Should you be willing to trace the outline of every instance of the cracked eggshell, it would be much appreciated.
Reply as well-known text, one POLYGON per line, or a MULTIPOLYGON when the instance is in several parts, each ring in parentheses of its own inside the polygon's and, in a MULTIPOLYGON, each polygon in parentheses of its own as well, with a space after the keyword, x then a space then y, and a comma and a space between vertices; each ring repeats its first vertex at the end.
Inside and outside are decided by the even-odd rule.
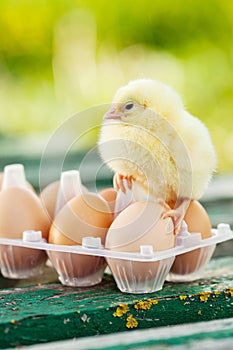
POLYGON ((103 245, 104 244, 107 231, 113 220, 113 216, 107 202, 94 193, 86 193, 73 198, 59 211, 52 224, 49 235, 49 242, 55 244, 74 244, 82 244, 82 237, 100 237, 103 245))

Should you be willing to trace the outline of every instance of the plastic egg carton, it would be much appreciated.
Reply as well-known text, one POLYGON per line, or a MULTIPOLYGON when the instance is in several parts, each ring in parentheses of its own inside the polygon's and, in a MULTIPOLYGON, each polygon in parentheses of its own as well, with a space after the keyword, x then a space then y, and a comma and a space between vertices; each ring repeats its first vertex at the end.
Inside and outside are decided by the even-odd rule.
POLYGON ((43 240, 40 231, 24 231, 22 239, 0 239, 0 262, 2 275, 9 278, 24 278, 43 273, 44 259, 44 254, 46 252, 58 274, 62 284, 72 286, 90 286, 101 282, 106 265, 108 264, 118 287, 122 292, 131 293, 150 293, 161 290, 166 279, 170 281, 188 281, 196 279, 200 276, 201 269, 208 263, 214 251, 217 244, 233 238, 233 233, 229 225, 223 223, 218 225, 217 229, 212 229, 212 236, 203 240, 200 233, 189 234, 184 223, 182 229, 177 236, 175 247, 167 250, 154 252, 152 245, 144 245, 140 246, 140 252, 134 253, 107 250, 102 246, 100 238, 86 237, 82 239, 82 245, 72 246, 50 244, 43 240), (25 259, 24 263, 19 264, 17 257, 17 251, 25 249, 25 259))

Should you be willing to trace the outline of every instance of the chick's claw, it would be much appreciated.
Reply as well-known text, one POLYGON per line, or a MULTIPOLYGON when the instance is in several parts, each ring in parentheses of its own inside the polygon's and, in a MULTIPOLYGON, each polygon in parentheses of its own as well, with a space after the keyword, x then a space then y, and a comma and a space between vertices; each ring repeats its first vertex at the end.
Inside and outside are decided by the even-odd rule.
POLYGON ((174 233, 175 235, 178 234, 183 219, 183 215, 181 214, 179 210, 178 210, 173 209, 165 211, 162 215, 162 219, 166 219, 170 217, 172 220, 174 227, 174 233))
POLYGON ((171 207, 162 199, 156 199, 156 203, 160 204, 165 210, 170 211, 171 209, 171 207))
POLYGON ((117 173, 114 176, 113 181, 114 187, 117 191, 120 190, 124 193, 126 193, 125 180, 127 183, 128 189, 132 189, 133 176, 127 176, 117 173))

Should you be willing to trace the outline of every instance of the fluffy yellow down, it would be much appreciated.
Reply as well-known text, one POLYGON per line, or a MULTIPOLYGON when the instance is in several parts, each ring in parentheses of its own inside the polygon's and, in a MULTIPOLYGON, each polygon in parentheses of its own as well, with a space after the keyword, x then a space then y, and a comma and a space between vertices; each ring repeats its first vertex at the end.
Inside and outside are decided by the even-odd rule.
POLYGON ((181 98, 176 92, 166 85, 157 81, 142 79, 131 82, 117 91, 113 99, 113 105, 116 110, 123 112, 122 121, 105 120, 102 126, 99 142, 100 155, 113 171, 121 174, 134 176, 137 184, 154 198, 164 198, 167 202, 174 201, 179 197, 186 197, 198 200, 203 194, 216 166, 216 158, 215 153, 208 130, 200 120, 185 111, 181 98), (124 110, 124 105, 130 101, 136 104, 131 112, 124 110))

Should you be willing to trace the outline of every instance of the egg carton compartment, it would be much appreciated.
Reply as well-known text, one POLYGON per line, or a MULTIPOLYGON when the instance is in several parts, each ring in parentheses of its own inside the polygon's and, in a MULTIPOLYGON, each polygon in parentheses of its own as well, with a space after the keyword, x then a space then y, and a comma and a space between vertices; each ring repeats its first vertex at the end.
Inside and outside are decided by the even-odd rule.
MULTIPOLYGON (((58 274, 62 284, 76 286, 90 286, 101 282, 104 270, 107 262, 111 270, 118 287, 122 292, 133 293, 152 293, 162 288, 166 279, 172 281, 187 281, 191 279, 196 279, 200 270, 204 267, 211 257, 217 244, 233 238, 233 232, 228 224, 219 224, 217 228, 212 230, 212 234, 211 238, 201 239, 201 233, 190 233, 183 229, 177 236, 175 247, 167 250, 159 251, 154 252, 151 245, 140 246, 140 252, 124 252, 105 249, 101 243, 101 238, 87 237, 83 238, 82 245, 62 245, 50 244, 43 240, 40 231, 24 231, 22 239, 0 239, 0 257, 4 256, 4 251, 9 250, 8 259, 1 258, 1 271, 6 277, 15 278, 20 278, 33 277, 22 271, 34 270, 30 266, 18 264, 15 253, 12 249, 27 249, 32 252, 46 252, 58 274), (185 254, 198 254, 195 258, 195 264, 191 263, 187 264, 187 259, 182 262, 185 254), (11 273, 5 273, 8 266, 14 267, 11 273), (13 263, 8 263, 11 256, 13 263)), ((38 269, 33 273, 41 273, 40 266, 40 258, 37 265, 34 253, 30 259, 38 269)))
POLYGON ((2 245, 0 249, 0 260, 1 272, 4 277, 12 279, 24 279, 34 277, 40 275, 44 273, 45 264, 47 260, 47 256, 44 250, 28 248, 20 247, 12 245, 2 245))
POLYGON ((118 288, 123 292, 128 293, 138 294, 147 293, 151 293, 162 289, 163 285, 171 267, 174 261, 174 256, 172 256, 167 258, 159 260, 153 261, 138 261, 131 259, 107 258, 107 262, 110 269, 113 275, 118 288))
MULTIPOLYGON (((44 274, 45 265, 47 260, 47 256, 46 251, 37 247, 33 248, 29 247, 29 248, 12 244, 13 240, 9 240, 9 244, 0 244, 0 267, 2 275, 7 278, 14 279, 24 279, 33 277, 44 274)), ((24 240, 26 241, 28 236, 31 236, 31 242, 41 240, 45 242, 42 238, 41 232, 35 231, 33 233, 33 237, 29 231, 25 231, 23 234, 24 240)))
POLYGON ((64 285, 71 286, 81 287, 85 287, 95 285, 102 281, 103 274, 105 269, 107 265, 105 258, 100 256, 92 255, 83 255, 67 252, 53 251, 51 250, 47 252, 50 260, 53 266, 56 270, 58 274, 60 282, 64 285))
POLYGON ((170 270, 166 280, 170 282, 188 282, 193 281, 201 277, 202 271, 211 258, 216 248, 216 244, 196 249, 176 256, 170 270))

